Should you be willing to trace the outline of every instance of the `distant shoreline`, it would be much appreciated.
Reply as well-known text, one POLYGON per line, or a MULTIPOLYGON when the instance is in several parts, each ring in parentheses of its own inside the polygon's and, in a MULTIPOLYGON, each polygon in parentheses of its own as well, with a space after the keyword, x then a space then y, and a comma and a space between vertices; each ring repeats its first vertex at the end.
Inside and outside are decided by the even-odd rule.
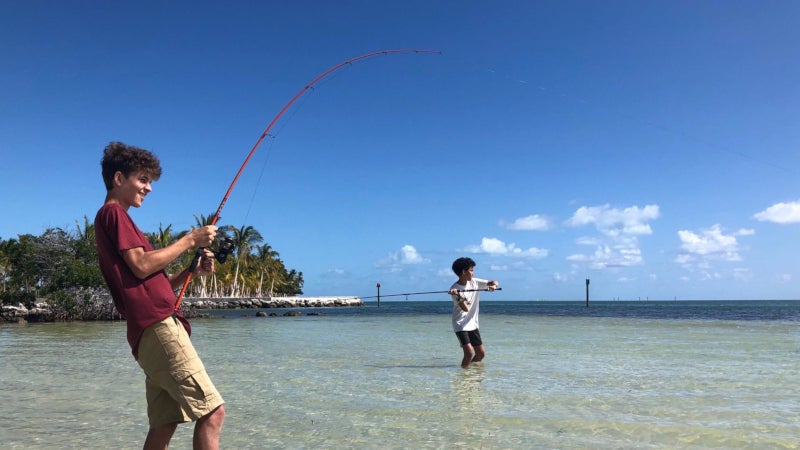
MULTIPOLYGON (((247 297, 235 298, 231 297, 213 298, 186 298, 183 302, 183 310, 187 317, 195 317, 197 310, 222 309, 249 309, 339 307, 363 307, 364 303, 359 297, 351 296, 319 296, 315 297, 247 297)), ((116 311, 109 296, 101 296, 76 307, 73 311, 65 311, 61 308, 53 308, 44 300, 37 301, 30 309, 23 304, 9 305, 3 305, 0 311, 0 323, 56 322, 69 321, 113 321, 122 319, 116 311)))
POLYGON ((229 297, 215 298, 187 298, 184 302, 190 309, 250 309, 273 308, 318 307, 355 307, 364 306, 363 301, 359 297, 351 296, 319 296, 315 297, 251 297, 233 298, 229 297))

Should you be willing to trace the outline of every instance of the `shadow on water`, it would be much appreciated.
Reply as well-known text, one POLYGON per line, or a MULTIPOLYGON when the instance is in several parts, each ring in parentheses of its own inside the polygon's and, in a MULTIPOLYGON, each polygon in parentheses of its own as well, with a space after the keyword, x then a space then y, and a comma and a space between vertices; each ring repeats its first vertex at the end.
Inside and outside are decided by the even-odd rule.
POLYGON ((455 368, 458 366, 455 364, 447 364, 441 363, 443 364, 366 364, 365 367, 375 368, 382 369, 438 369, 451 368, 455 368))

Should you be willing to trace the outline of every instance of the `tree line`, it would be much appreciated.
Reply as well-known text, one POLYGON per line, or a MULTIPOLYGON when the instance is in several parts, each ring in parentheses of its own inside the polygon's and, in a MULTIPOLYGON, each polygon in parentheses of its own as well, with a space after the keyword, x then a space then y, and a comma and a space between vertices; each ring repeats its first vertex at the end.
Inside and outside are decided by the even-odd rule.
MULTIPOLYGON (((59 228, 49 228, 40 235, 24 234, 12 239, 0 239, 0 303, 22 303, 29 306, 42 297, 52 304, 69 308, 70 304, 76 302, 75 296, 95 295, 99 290, 108 291, 99 268, 93 223, 85 215, 83 224, 76 220, 76 230, 70 231, 59 228)), ((193 278, 186 297, 264 297, 301 295, 303 285, 303 273, 286 267, 277 251, 264 241, 263 236, 253 226, 220 226, 212 250, 221 253, 220 245, 229 248, 226 263, 216 263, 216 271, 212 275, 193 278)), ((157 232, 144 232, 154 249, 163 248, 189 232, 174 232, 172 225, 160 226, 157 232)), ((188 252, 165 269, 170 273, 176 273, 188 267, 195 253, 188 252)), ((195 218, 198 227, 210 223, 211 217, 201 216, 195 218)))

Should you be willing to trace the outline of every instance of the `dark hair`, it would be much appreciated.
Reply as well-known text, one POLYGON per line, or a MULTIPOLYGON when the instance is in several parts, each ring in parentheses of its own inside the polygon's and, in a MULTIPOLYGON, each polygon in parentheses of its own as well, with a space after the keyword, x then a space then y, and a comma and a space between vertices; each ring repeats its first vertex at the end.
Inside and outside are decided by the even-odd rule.
POLYGON ((455 274, 460 277, 463 271, 476 266, 475 261, 468 257, 462 257, 455 260, 452 265, 452 269, 455 274))
POLYGON ((111 142, 105 147, 102 160, 101 159, 102 175, 107 190, 112 190, 114 186, 113 182, 115 173, 119 171, 126 177, 139 171, 143 171, 154 181, 160 178, 162 171, 159 159, 150 151, 133 146, 127 145, 121 142, 111 142))

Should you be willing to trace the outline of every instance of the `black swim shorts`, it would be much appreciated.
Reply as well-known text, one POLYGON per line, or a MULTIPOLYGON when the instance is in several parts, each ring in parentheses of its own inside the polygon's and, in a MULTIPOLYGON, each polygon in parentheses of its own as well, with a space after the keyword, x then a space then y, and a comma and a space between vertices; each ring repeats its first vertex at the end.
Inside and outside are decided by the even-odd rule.
POLYGON ((476 330, 466 331, 459 331, 455 333, 462 347, 465 345, 470 344, 474 347, 482 346, 482 341, 479 330, 477 328, 476 330))

